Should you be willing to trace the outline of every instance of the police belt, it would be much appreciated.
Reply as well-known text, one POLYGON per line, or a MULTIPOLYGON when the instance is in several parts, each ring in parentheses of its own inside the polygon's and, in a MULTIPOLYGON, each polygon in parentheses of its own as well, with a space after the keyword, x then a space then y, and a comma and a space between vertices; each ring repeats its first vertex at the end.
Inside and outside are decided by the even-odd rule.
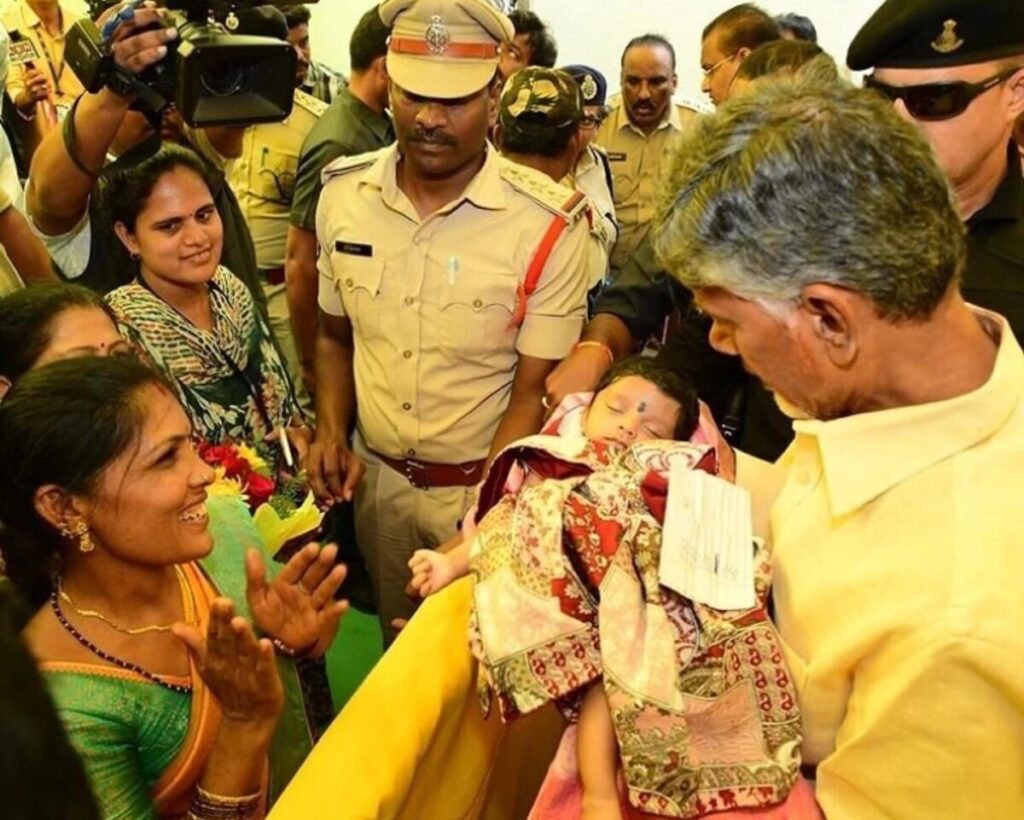
POLYGON ((435 487, 461 487, 475 486, 482 478, 484 473, 485 459, 454 464, 434 463, 411 459, 397 459, 386 456, 371 449, 370 453, 388 467, 404 476, 412 486, 418 489, 427 489, 435 487))

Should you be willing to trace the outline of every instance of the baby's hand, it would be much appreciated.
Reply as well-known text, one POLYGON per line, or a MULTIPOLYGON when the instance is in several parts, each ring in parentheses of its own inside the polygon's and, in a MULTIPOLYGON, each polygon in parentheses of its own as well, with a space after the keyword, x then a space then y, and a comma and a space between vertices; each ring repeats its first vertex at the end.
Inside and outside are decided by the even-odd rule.
POLYGON ((436 593, 454 581, 457 575, 452 558, 447 554, 431 550, 417 550, 409 561, 409 565, 413 576, 409 586, 411 591, 416 595, 423 598, 436 593))

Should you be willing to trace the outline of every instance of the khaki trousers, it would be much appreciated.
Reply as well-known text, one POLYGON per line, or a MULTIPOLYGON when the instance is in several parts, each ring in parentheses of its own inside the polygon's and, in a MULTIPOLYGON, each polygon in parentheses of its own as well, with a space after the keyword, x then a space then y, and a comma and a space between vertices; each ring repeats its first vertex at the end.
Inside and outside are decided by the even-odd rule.
POLYGON ((415 550, 435 548, 456 534, 458 523, 474 500, 475 487, 454 487, 417 489, 401 474, 384 464, 369 452, 357 435, 354 442, 355 453, 366 463, 366 474, 355 495, 355 520, 357 540, 369 573, 386 646, 398 635, 391 623, 394 618, 410 618, 419 604, 406 596, 405 588, 412 577, 407 563, 415 550))

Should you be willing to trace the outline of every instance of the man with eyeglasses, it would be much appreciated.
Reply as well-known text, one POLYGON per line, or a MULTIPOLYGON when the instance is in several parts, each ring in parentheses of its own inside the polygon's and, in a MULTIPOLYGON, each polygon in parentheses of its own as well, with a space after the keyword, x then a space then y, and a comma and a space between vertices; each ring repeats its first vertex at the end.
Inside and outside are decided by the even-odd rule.
POLYGON ((898 112, 917 126, 930 141, 950 181, 960 213, 968 228, 968 258, 961 282, 962 293, 969 302, 998 311, 1007 318, 1018 337, 1024 334, 1024 185, 1019 154, 1011 138, 1015 121, 1024 111, 1024 3, 1019 0, 887 0, 855 37, 846 59, 851 70, 873 70, 864 83, 892 100, 898 112))
POLYGON ((654 216, 657 190, 673 146, 678 139, 684 124, 697 116, 697 111, 673 104, 672 98, 677 84, 675 52, 670 42, 659 34, 645 34, 630 41, 623 52, 621 64, 621 101, 599 128, 594 140, 607 151, 612 168, 614 201, 620 232, 611 260, 612 275, 623 268, 643 239, 654 216))
POLYGON ((563 183, 586 193, 596 213, 601 216, 609 254, 618 239, 619 229, 615 211, 613 179, 610 162, 604 149, 592 142, 598 130, 609 114, 606 102, 607 82, 603 74, 595 68, 585 65, 575 64, 563 68, 579 85, 583 98, 583 116, 579 129, 581 148, 573 170, 563 183))
POLYGON ((782 35, 778 22, 770 15, 754 4, 746 3, 728 9, 709 23, 703 30, 701 48, 702 89, 717 107, 726 99, 733 79, 740 65, 753 50, 765 43, 780 39, 782 35))

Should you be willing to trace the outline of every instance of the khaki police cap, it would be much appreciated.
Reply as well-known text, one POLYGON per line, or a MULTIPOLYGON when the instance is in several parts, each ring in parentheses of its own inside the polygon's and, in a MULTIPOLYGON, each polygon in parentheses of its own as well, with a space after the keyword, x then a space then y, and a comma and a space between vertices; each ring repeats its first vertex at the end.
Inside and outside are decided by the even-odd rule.
POLYGON ((399 87, 419 96, 441 99, 453 99, 473 94, 487 85, 494 77, 498 63, 498 48, 501 43, 511 41, 515 31, 511 21, 487 0, 385 0, 378 9, 382 21, 391 28, 387 65, 389 75, 399 87))
POLYGON ((886 0, 856 35, 847 53, 847 65, 854 70, 866 70, 873 67, 894 68, 928 68, 973 64, 1024 54, 1024 0, 886 0))

